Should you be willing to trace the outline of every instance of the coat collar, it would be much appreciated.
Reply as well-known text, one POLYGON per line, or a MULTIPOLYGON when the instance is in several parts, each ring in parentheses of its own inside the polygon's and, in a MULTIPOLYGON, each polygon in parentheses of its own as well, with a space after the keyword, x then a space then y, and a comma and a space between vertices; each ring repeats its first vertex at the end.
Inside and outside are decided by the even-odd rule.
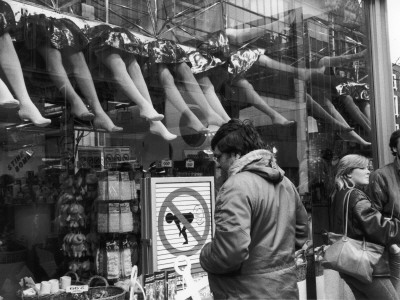
POLYGON ((270 151, 262 149, 252 151, 236 160, 229 169, 228 172, 229 177, 243 171, 248 171, 259 175, 269 181, 276 182, 281 181, 284 175, 284 171, 276 164, 274 156, 270 151))

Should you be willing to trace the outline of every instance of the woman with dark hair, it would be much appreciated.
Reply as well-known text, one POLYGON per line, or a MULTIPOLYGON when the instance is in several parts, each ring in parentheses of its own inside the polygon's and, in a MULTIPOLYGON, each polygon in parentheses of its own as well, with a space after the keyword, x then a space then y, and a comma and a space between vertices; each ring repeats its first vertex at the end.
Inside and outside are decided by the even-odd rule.
MULTIPOLYGON (((350 238, 379 244, 387 247, 400 241, 400 221, 396 218, 385 218, 372 204, 370 199, 360 188, 367 185, 369 181, 370 172, 368 167, 370 162, 366 157, 354 154, 350 154, 343 157, 337 165, 335 180, 335 187, 332 197, 330 220, 331 231, 335 233, 342 234, 345 230, 344 226, 347 220, 347 233, 350 238), (345 194, 350 191, 348 206, 345 202, 345 194), (348 207, 348 220, 344 219, 346 212, 344 207, 348 207)), ((390 274, 388 262, 388 252, 386 249, 382 258, 375 267, 373 273, 373 280, 371 284, 366 284, 348 275, 340 274, 353 292, 356 299, 399 299, 395 289, 389 277, 390 274)))
POLYGON ((219 191, 215 207, 215 234, 213 240, 204 246, 200 255, 201 266, 208 272, 209 283, 215 299, 298 299, 297 283, 294 259, 295 250, 301 248, 308 238, 307 214, 295 187, 276 163, 273 153, 265 149, 265 144, 251 122, 233 119, 220 127, 211 142, 218 168, 227 174, 226 180, 219 191))

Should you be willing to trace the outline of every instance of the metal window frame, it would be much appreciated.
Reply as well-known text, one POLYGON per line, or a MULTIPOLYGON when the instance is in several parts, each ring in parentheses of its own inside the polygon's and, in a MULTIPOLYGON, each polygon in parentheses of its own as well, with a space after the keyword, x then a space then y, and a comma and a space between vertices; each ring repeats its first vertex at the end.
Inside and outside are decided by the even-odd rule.
POLYGON ((372 147, 373 159, 375 163, 375 168, 378 168, 392 161, 393 157, 388 146, 391 133, 395 130, 395 117, 393 113, 393 98, 394 94, 393 90, 392 69, 392 65, 390 59, 390 52, 389 47, 382 47, 382 45, 389 45, 389 36, 388 23, 387 4, 387 0, 365 0, 366 10, 368 22, 369 48, 368 47, 371 63, 369 74, 372 84, 372 96, 371 106, 372 126, 372 147))

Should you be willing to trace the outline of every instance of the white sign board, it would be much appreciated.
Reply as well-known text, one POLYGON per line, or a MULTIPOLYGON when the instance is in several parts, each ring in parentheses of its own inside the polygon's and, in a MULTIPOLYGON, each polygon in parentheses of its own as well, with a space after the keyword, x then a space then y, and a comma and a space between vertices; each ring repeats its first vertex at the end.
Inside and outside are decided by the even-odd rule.
POLYGON ((211 241, 213 231, 214 189, 214 177, 171 177, 169 178, 152 178, 151 199, 153 213, 152 220, 152 231, 154 267, 155 270, 163 270, 173 268, 175 258, 180 255, 185 255, 189 257, 192 263, 192 271, 201 271, 199 260, 200 251, 204 244, 211 241))

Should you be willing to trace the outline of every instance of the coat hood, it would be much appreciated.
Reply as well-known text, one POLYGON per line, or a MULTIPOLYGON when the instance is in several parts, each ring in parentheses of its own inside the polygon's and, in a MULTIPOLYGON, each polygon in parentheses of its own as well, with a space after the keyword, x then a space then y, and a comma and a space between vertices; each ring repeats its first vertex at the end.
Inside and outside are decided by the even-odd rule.
POLYGON ((273 155, 270 151, 266 150, 254 150, 236 160, 229 169, 228 173, 229 177, 238 173, 246 171, 254 173, 260 176, 266 180, 270 182, 275 184, 280 182, 283 178, 285 173, 276 163, 273 155))

